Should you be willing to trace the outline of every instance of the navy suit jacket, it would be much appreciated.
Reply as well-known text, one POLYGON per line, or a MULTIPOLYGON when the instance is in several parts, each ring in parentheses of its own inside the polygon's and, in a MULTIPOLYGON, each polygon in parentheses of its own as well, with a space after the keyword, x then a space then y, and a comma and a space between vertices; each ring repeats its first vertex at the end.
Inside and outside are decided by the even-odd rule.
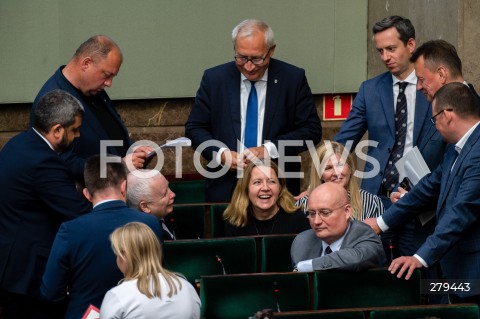
MULTIPOLYGON (((311 140, 315 146, 321 139, 322 131, 312 94, 306 79, 304 70, 278 60, 271 59, 268 70, 268 74, 262 142, 270 141, 275 144, 280 153, 279 141, 294 140, 311 140)), ((193 107, 186 125, 186 136, 192 140, 192 147, 196 148, 205 141, 216 140, 222 142, 229 150, 238 151, 237 144, 241 139, 241 108, 240 95, 241 75, 233 61, 205 71, 193 107)), ((236 180, 236 172, 229 172, 221 177, 209 180, 207 184, 207 201, 216 202, 229 202, 236 180)), ((208 161, 212 161, 220 148, 216 145, 205 148, 200 154, 208 161)), ((294 156, 307 149, 305 142, 298 146, 286 147, 284 156, 294 156)), ((285 164, 286 171, 298 172, 300 168, 300 162, 285 164)), ((299 180, 295 179, 297 185, 293 187, 299 188, 299 180)), ((293 192, 299 191, 288 188, 293 192)))
POLYGON ((10 292, 35 298, 40 297, 40 284, 52 243, 59 227, 62 222, 77 217, 90 211, 92 205, 76 190, 74 178, 65 163, 60 157, 31 127, 29 130, 14 137, 6 144, 0 152, 0 288, 10 292))
POLYGON ((162 241, 162 232, 159 221, 151 215, 128 208, 124 202, 116 200, 98 204, 91 213, 71 221, 62 224, 56 236, 48 261, 41 288, 42 294, 49 300, 55 301, 67 298, 68 302, 65 318, 81 318, 90 304, 100 308, 104 296, 107 291, 118 284, 123 277, 116 263, 116 257, 111 247, 109 236, 115 229, 133 221, 142 222, 149 226, 162 241), (66 294, 67 288, 69 293, 68 298, 66 294))
MULTIPOLYGON (((41 98, 47 93, 56 89, 60 89, 69 93, 78 99, 84 107, 84 113, 80 130, 80 137, 76 139, 72 145, 72 150, 64 154, 64 158, 72 169, 77 179, 83 180, 83 172, 85 159, 93 155, 100 154, 100 140, 111 140, 102 124, 101 119, 98 119, 92 112, 83 94, 72 85, 65 77, 62 72, 63 65, 47 81, 43 86, 37 95, 34 101, 30 117, 31 124, 33 123, 34 111, 41 98)), ((106 92, 103 90, 97 93, 104 103, 103 105, 117 122, 121 128, 125 137, 123 143, 128 147, 132 144, 127 129, 124 124, 113 103, 110 99, 106 92)), ((123 157, 127 154, 119 154, 115 147, 108 147, 106 152, 123 157)))
MULTIPOLYGON (((357 94, 347 119, 342 125, 339 133, 335 136, 335 140, 345 145, 349 140, 353 140, 352 152, 365 133, 368 131, 368 139, 378 142, 377 147, 369 146, 367 155, 377 160, 380 165, 379 173, 371 178, 363 178, 361 188, 375 194, 379 194, 380 187, 388 160, 395 141, 393 82, 391 72, 386 72, 376 77, 363 82, 357 94)), ((417 91, 414 119, 413 145, 418 147, 431 171, 435 169, 442 159, 446 144, 441 136, 431 122, 431 106, 421 91, 417 91)), ((366 162, 364 172, 369 172, 375 168, 370 160, 366 162)))
MULTIPOLYGON (((467 281, 471 279, 480 279, 480 200, 479 192, 480 188, 480 126, 478 126, 467 141, 457 159, 457 153, 453 145, 449 147, 442 162, 435 171, 421 179, 417 185, 384 213, 383 219, 389 227, 398 227, 406 220, 425 211, 425 208, 430 206, 432 202, 437 204, 436 214, 437 224, 434 232, 416 252, 430 266, 439 261, 444 275, 449 279, 461 279, 467 281), (455 163, 452 171, 450 171, 454 161, 455 163)), ((472 293, 457 291, 456 293, 462 296, 472 295, 472 293)))

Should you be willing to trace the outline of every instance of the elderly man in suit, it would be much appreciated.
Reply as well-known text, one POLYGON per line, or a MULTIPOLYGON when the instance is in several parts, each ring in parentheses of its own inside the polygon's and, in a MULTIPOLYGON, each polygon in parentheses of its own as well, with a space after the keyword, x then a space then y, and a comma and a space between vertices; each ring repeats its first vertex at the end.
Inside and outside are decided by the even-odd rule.
POLYGON ((437 224, 435 230, 413 256, 403 256, 393 260, 389 268, 392 274, 408 279, 416 268, 429 267, 439 262, 444 275, 448 279, 461 279, 463 283, 462 288, 450 292, 452 301, 480 303, 478 284, 480 277, 480 197, 478 191, 480 187, 480 106, 477 96, 465 84, 456 82, 444 85, 435 93, 432 104, 432 112, 436 115, 432 117, 437 129, 447 142, 454 144, 449 147, 439 167, 430 174, 421 179, 419 183, 393 205, 380 218, 364 220, 378 233, 399 226, 407 219, 422 213, 428 208, 436 205, 437 224))
POLYGON ((53 244, 41 285, 41 292, 47 300, 66 300, 67 304, 65 318, 81 318, 91 303, 99 309, 104 296, 108 290, 117 285, 123 276, 117 266, 116 257, 111 248, 109 237, 112 232, 117 228, 133 221, 142 222, 151 228, 162 242, 162 231, 156 217, 128 208, 126 201, 127 173, 125 167, 121 161, 115 162, 110 159, 103 163, 100 155, 95 155, 87 159, 85 166, 85 181, 86 187, 83 191, 85 196, 93 203, 93 209, 90 213, 61 225, 53 244))
MULTIPOLYGON (((286 156, 295 156, 306 149, 306 141, 312 141, 312 145, 318 143, 322 136, 321 126, 311 92, 305 76, 304 70, 272 58, 276 48, 272 29, 262 21, 254 20, 245 20, 235 27, 232 33, 236 60, 205 71, 193 107, 186 125, 186 136, 192 140, 192 144, 209 163, 209 178, 207 186, 206 200, 210 202, 229 202, 237 180, 237 169, 242 170, 253 157, 273 159, 286 156), (230 170, 224 173, 225 164, 230 170)), ((287 178, 287 186, 291 193, 299 194, 300 178, 287 178)), ((292 161, 286 163, 283 171, 289 173, 299 173, 301 163, 292 161)))
MULTIPOLYGON (((101 141, 115 140, 121 141, 122 145, 110 146, 106 149, 106 153, 125 157, 132 142, 125 126, 113 103, 104 89, 111 86, 115 77, 119 73, 123 58, 121 50, 113 40, 104 35, 96 35, 91 37, 79 46, 75 53, 68 63, 58 68, 56 72, 49 78, 40 90, 33 104, 31 115, 31 122, 36 107, 42 96, 55 89, 60 89, 68 92, 78 99, 84 107, 85 112, 81 129, 81 136, 74 142, 72 151, 64 153, 64 157, 78 180, 83 180, 83 172, 85 159, 95 154, 100 154, 101 141)), ((146 146, 142 146, 135 149, 135 151, 127 156, 126 160, 131 161, 135 167, 140 168, 144 166, 147 154, 153 149, 146 146)))
POLYGON ((56 318, 53 312, 62 307, 45 303, 40 293, 41 280, 55 235, 62 222, 75 218, 89 212, 91 208, 90 203, 77 191, 74 178, 64 161, 59 156, 79 135, 83 114, 83 108, 77 99, 64 91, 54 90, 43 97, 39 102, 34 114, 33 127, 11 139, 0 152, 0 228, 0 306, 4 309, 3 318, 56 318))
POLYGON ((170 229, 167 225, 165 219, 168 214, 172 213, 173 209, 175 194, 169 187, 169 183, 165 177, 157 170, 136 170, 129 173, 127 177, 127 205, 132 208, 154 216, 158 219, 162 226, 163 231, 163 236, 165 240, 176 240, 174 225, 170 224, 170 229))
POLYGON ((297 235, 291 246, 291 258, 296 270, 304 272, 331 269, 355 271, 365 270, 370 268, 383 266, 386 262, 386 258, 380 238, 362 222, 352 220, 352 211, 345 188, 333 182, 327 182, 319 186, 312 191, 309 198, 307 215, 312 229, 303 232, 297 235))

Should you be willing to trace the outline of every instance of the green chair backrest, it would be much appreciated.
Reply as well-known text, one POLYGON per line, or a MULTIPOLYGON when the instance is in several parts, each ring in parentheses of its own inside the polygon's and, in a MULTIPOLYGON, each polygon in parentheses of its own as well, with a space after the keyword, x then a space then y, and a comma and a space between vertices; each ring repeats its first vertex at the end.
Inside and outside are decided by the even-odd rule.
POLYGON ((361 272, 352 272, 329 270, 315 272, 314 281, 315 302, 313 308, 318 309, 357 308, 366 307, 399 306, 408 305, 416 305, 420 304, 421 296, 420 292, 421 284, 420 271, 417 269, 409 280, 399 279, 393 275, 385 268, 380 268, 361 272))
POLYGON ((370 319, 405 319, 414 318, 437 317, 443 319, 479 319, 480 317, 478 306, 473 304, 454 304, 450 305, 440 305, 430 306, 408 307, 396 309, 380 310, 375 310, 370 313, 370 319))
POLYGON ((316 310, 313 311, 286 312, 275 313, 274 316, 275 318, 296 319, 365 319, 364 311, 354 310, 340 310, 336 311, 316 310))
POLYGON ((203 203, 205 202, 205 198, 206 180, 193 180, 185 181, 171 181, 169 184, 169 188, 176 194, 175 199, 175 204, 203 203))
POLYGON ((262 238, 262 257, 261 272, 285 272, 292 271, 293 267, 292 265, 290 251, 291 245, 296 235, 294 234, 287 234, 283 235, 269 235, 262 238))
POLYGON ((222 237, 224 237, 224 228, 225 222, 223 219, 223 213, 226 208, 228 205, 228 203, 223 203, 219 204, 212 204, 210 208, 211 233, 213 238, 222 237))
POLYGON ((264 273, 218 276, 202 276, 200 288, 200 293, 202 304, 202 318, 215 319, 245 319, 262 309, 271 309, 284 311, 305 310, 310 309, 310 304, 309 281, 307 273, 291 273, 264 273), (278 294, 274 291, 278 288, 278 294))
POLYGON ((163 246, 165 268, 183 274, 192 284, 203 275, 222 275, 225 269, 225 274, 250 273, 256 272, 256 266, 257 262, 255 240, 252 238, 241 237, 243 238, 209 239, 186 240, 166 241, 163 246))
POLYGON ((177 239, 193 239, 204 238, 204 232, 205 234, 204 225, 205 207, 202 205, 194 205, 186 206, 174 206, 173 210, 174 211, 167 216, 168 219, 173 219, 173 227, 177 239))

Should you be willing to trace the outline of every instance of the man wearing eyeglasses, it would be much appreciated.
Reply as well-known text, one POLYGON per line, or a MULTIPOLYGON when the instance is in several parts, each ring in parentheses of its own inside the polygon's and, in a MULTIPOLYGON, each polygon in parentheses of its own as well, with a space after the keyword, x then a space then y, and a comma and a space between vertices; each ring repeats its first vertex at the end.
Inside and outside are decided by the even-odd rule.
POLYGON ((292 244, 291 249, 292 263, 297 271, 306 272, 319 270, 334 269, 353 271, 360 271, 375 267, 385 266, 386 258, 380 237, 373 232, 362 222, 352 220, 352 211, 345 188, 333 182, 327 182, 314 189, 311 193, 308 202, 308 210, 306 214, 312 228, 297 235, 292 244))
MULTIPOLYGON (((262 21, 254 20, 245 20, 235 27, 232 33, 234 48, 234 61, 207 70, 204 74, 193 107, 186 125, 186 136, 192 140, 192 146, 199 151, 209 163, 209 173, 217 172, 227 166, 226 173, 215 177, 209 176, 206 197, 208 202, 229 202, 237 179, 237 169, 241 170, 255 157, 262 159, 295 156, 307 149, 305 141, 311 140, 314 145, 321 140, 322 130, 312 95, 306 79, 304 70, 272 58, 276 48, 272 29, 262 21), (290 143, 286 148, 282 144, 286 141, 290 143)), ((287 187, 294 195, 299 193, 300 181, 298 177, 287 179, 287 187)), ((300 172, 300 162, 289 161, 284 168, 285 172, 300 172)))

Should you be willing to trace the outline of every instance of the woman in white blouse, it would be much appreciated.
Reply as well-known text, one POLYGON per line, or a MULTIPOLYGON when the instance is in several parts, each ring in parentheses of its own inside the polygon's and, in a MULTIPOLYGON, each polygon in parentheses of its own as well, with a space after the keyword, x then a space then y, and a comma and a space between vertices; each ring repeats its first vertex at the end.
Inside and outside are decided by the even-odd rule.
POLYGON ((162 256, 160 243, 151 229, 143 223, 131 222, 115 230, 110 237, 112 248, 117 258, 117 265, 124 275, 124 279, 118 285, 107 292, 102 303, 100 311, 100 318, 104 319, 117 318, 127 319, 138 318, 146 319, 155 318, 184 319, 189 318, 196 319, 200 318, 200 311, 201 303, 197 293, 193 286, 180 275, 164 269, 161 264, 162 256))

